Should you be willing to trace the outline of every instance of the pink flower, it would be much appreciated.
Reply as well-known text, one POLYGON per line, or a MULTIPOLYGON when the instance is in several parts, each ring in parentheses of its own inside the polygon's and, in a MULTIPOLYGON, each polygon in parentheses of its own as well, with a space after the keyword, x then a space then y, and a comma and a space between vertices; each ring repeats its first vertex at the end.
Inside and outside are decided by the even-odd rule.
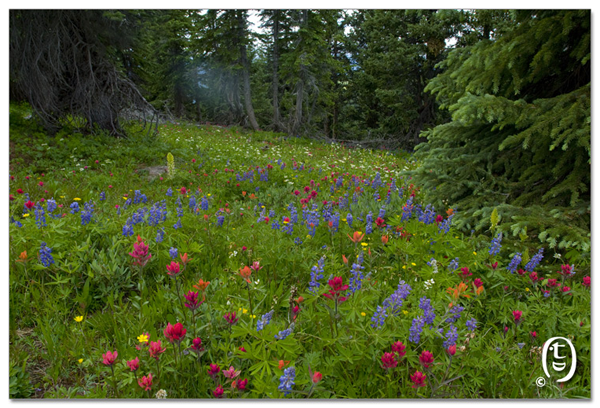
POLYGON ((322 380, 322 374, 318 371, 314 373, 311 380, 312 380, 313 384, 317 384, 318 383, 322 380))
POLYGON ((537 282, 535 281, 539 280, 537 272, 531 272, 529 276, 532 282, 537 282))
POLYGON ((34 207, 35 204, 30 200, 25 203, 25 207, 30 210, 30 209, 34 207))
POLYGON ((130 361, 127 361, 127 365, 128 365, 131 371, 137 371, 139 368, 139 359, 137 356, 136 358, 130 361))
POLYGON ((415 374, 410 376, 411 380, 413 383, 412 388, 424 387, 425 385, 426 375, 416 370, 415 374))
POLYGON ((449 346, 446 351, 450 356, 454 356, 456 352, 456 344, 449 346))
POLYGON ((149 354, 151 358, 155 358, 157 360, 159 359, 160 355, 166 351, 166 347, 162 349, 161 340, 160 340, 156 342, 150 340, 149 354))
POLYGON ((530 331, 530 335, 534 338, 538 337, 537 336, 537 335, 536 331, 532 331, 531 333, 530 331))
POLYGON ((398 341, 392 344, 392 352, 394 352, 398 354, 399 358, 401 358, 406 354, 405 349, 406 347, 402 342, 398 341))
POLYGON ((419 357, 419 361, 425 368, 429 368, 429 366, 433 364, 434 359, 432 353, 426 350, 424 350, 419 357))
POLYGON ((589 288, 591 284, 591 277, 589 276, 585 276, 583 279, 582 285, 587 288, 589 288))
POLYGON ((460 276, 464 278, 471 276, 472 276, 472 273, 470 272, 468 267, 464 267, 460 269, 462 272, 460 276))
POLYGON ((252 265, 252 266, 249 267, 256 272, 261 269, 262 269, 262 265, 261 267, 259 261, 254 261, 252 265))
POLYGON ((191 347, 194 351, 199 352, 204 350, 204 347, 202 346, 202 342, 201 338, 196 338, 191 342, 193 343, 191 347))
POLYGON ((166 266, 168 273, 171 277, 173 277, 177 276, 180 272, 180 267, 179 263, 172 261, 171 264, 166 266))
POLYGON ((183 326, 181 322, 179 322, 172 326, 169 322, 163 332, 165 336, 171 343, 175 342, 179 342, 185 337, 187 330, 183 326))
POLYGON ((138 379, 138 383, 140 387, 144 389, 145 391, 149 391, 151 390, 153 377, 151 373, 147 375, 149 376, 144 376, 140 379, 138 379))
POLYGON ((134 258, 133 264, 137 266, 144 267, 153 256, 149 253, 149 246, 144 243, 140 236, 138 236, 137 241, 134 245, 134 251, 128 254, 134 258))
POLYGON ((477 289, 478 288, 481 287, 483 284, 482 280, 480 278, 476 278, 473 282, 473 283, 477 289))
POLYGON ((556 287, 557 285, 557 279, 548 279, 547 284, 547 286, 552 287, 556 287))
POLYGON ((239 370, 235 370, 233 366, 229 366, 231 367, 227 370, 223 370, 223 375, 227 378, 232 380, 240 375, 241 371, 239 370))
POLYGON ((515 323, 518 324, 520 323, 522 316, 522 311, 516 310, 512 312, 515 323))
POLYGON ((185 194, 187 193, 187 189, 185 187, 181 187, 180 192, 181 194, 185 194))
POLYGON ((242 346, 241 346, 237 349, 240 351, 245 353, 246 351, 244 347, 242 346))
POLYGON ((223 396, 224 391, 221 385, 218 385, 216 389, 213 392, 214 397, 217 398, 222 398, 223 396))
POLYGON ((214 379, 215 377, 221 370, 219 366, 215 364, 210 364, 210 367, 208 371, 208 374, 214 379))
POLYGON ((223 316, 226 321, 231 325, 234 325, 238 320, 238 319, 235 312, 231 312, 231 313, 228 312, 223 316))
POLYGON ((349 288, 349 285, 343 285, 343 277, 335 277, 328 281, 328 284, 330 287, 329 293, 324 293, 326 294, 322 295, 329 299, 332 299, 340 303, 348 299, 340 294, 345 291, 349 288))
POLYGON ((19 194, 23 194, 24 193, 22 189, 18 188, 16 192, 19 194))
POLYGON ((235 388, 236 388, 241 391, 245 391, 248 381, 248 379, 244 379, 244 380, 237 381, 237 384, 234 380, 235 388))
POLYGON ((385 352, 381 358, 382 364, 382 368, 386 369, 387 370, 391 368, 395 368, 396 367, 398 362, 396 361, 394 353, 385 352))
POLYGON ((202 301, 198 301, 199 293, 200 292, 195 292, 190 290, 184 297, 187 301, 188 302, 183 305, 193 311, 197 309, 204 302, 202 301))
POLYGON ((102 354, 103 360, 103 364, 107 365, 108 366, 112 366, 116 361, 118 355, 117 351, 111 352, 112 351, 108 351, 104 354, 102 354))

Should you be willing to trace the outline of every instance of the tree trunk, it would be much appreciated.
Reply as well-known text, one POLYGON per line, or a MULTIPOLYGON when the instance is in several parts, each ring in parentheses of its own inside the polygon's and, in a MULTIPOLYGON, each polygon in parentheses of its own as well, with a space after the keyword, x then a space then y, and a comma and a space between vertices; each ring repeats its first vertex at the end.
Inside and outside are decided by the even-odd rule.
POLYGON ((244 91, 244 98, 246 113, 252 127, 256 131, 260 130, 255 116, 252 103, 250 82, 249 73, 249 65, 247 55, 247 51, 245 43, 245 19, 242 11, 238 11, 238 32, 240 44, 240 62, 242 66, 241 76, 242 75, 244 91))
POLYGON ((279 16, 280 10, 275 10, 273 17, 273 75, 272 79, 273 97, 273 126, 275 131, 281 131, 281 121, 278 96, 279 96, 279 80, 278 76, 279 54, 279 16))
MULTIPOLYGON (((305 57, 305 53, 300 54, 300 62, 299 67, 300 67, 298 80, 297 85, 297 91, 295 111, 295 117, 293 123, 292 133, 296 134, 299 130, 302 122, 303 98, 304 90, 304 79, 306 67, 303 63, 305 57)), ((300 24, 302 26, 306 25, 308 21, 308 10, 303 10, 301 19, 300 24)), ((300 37, 299 46, 302 46, 302 37, 300 37)))

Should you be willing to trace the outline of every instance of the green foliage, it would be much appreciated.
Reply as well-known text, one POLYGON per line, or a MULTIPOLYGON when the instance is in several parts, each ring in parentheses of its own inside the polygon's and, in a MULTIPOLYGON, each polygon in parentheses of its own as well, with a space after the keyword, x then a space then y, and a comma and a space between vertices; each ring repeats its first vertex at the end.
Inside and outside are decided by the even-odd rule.
POLYGON ((452 121, 425 132, 428 142, 419 146, 417 157, 423 163, 415 173, 418 182, 423 184, 432 199, 454 203, 458 211, 457 225, 466 229, 480 230, 488 227, 491 211, 496 208, 505 221, 500 229, 506 232, 510 229, 516 235, 526 227, 551 247, 574 248, 583 253, 590 251, 590 126, 591 120, 589 11, 547 11, 536 12, 517 11, 513 28, 506 29, 493 40, 481 41, 469 47, 454 50, 440 66, 446 71, 432 80, 427 87, 452 114, 452 121))
MULTIPOLYGON (((163 125, 156 140, 126 139, 102 150, 79 134, 64 139, 47 161, 44 177, 20 158, 29 152, 19 144, 37 143, 36 135, 23 134, 23 122, 10 132, 20 143, 12 143, 10 216, 15 221, 10 224, 10 314, 11 396, 36 389, 36 398, 154 398, 161 389, 171 398, 213 398, 216 385, 207 372, 211 363, 225 370, 232 366, 248 381, 247 391, 237 392, 221 373, 218 378, 229 398, 488 398, 590 397, 590 291, 581 281, 589 272, 588 262, 578 250, 554 248, 535 269, 541 279, 533 284, 528 276, 505 271, 515 251, 524 255, 520 267, 539 250, 530 228, 518 226, 512 241, 505 236, 500 254, 488 256, 489 240, 484 234, 464 235, 451 224, 446 234, 434 220, 423 221, 423 212, 433 208, 424 206, 424 189, 407 176, 420 165, 408 154, 347 148, 269 132, 246 132, 234 128, 163 125), (537 349, 549 336, 573 336, 580 364, 568 387, 537 389, 532 382, 542 371, 537 349), (337 305, 327 297, 329 276, 340 276, 347 285, 362 252, 362 287, 337 305), (376 310, 396 289, 401 279, 412 289, 395 314, 391 309, 381 327, 373 327, 376 310), (45 217, 47 225, 37 228, 34 211, 26 212, 21 188, 34 200, 54 198, 61 207, 45 217), (466 308, 454 324, 458 332, 457 353, 449 359, 439 329, 446 333, 450 326, 446 320, 450 302, 466 308), (173 179, 152 179, 136 169, 148 163, 163 165, 169 152, 176 158, 178 173, 173 179), (433 324, 425 327, 418 343, 408 341, 413 320, 422 315, 421 298, 429 298, 436 314, 433 324), (76 146, 77 158, 109 153, 114 159, 102 165, 83 160, 89 168, 72 172, 78 162, 58 172, 65 164, 51 159, 68 156, 76 146), (166 220, 150 226, 148 210, 129 236, 123 229, 135 214, 165 200, 166 220), (431 351, 436 359, 423 388, 413 390, 410 375, 423 369, 418 360, 423 350, 431 351), (383 370, 381 358, 397 340, 406 344, 406 354, 392 371, 383 370), (565 262, 574 265, 576 274, 561 282, 571 290, 552 289, 549 298, 542 293, 565 262), (365 215, 372 212, 374 220, 385 205, 384 227, 376 227, 359 242, 349 240, 356 231, 366 232, 365 215), (205 301, 193 312, 186 307, 184 296, 201 280, 210 283, 199 297, 205 301), (144 332, 167 348, 157 362, 137 338, 144 332), (165 339, 166 324, 181 322, 188 331, 180 346, 165 339), (144 267, 135 266, 131 255, 139 235, 152 256, 144 267), (280 378, 287 367, 296 367, 295 386, 287 397, 278 388, 280 378), (80 214, 69 212, 72 203, 94 202, 93 218, 84 226, 80 214), (298 209, 298 220, 290 234, 272 226, 290 216, 290 203, 298 209), (321 219, 312 236, 302 215, 315 203, 321 219), (308 289, 314 267, 323 256, 323 276, 314 292, 308 289), (45 267, 38 257, 42 240, 51 248, 54 263, 45 267), (311 182, 318 196, 304 209, 300 201, 311 182), (119 352, 113 371, 101 362, 107 350, 119 352), (151 393, 144 391, 135 380, 152 373, 154 377, 151 393), (321 217, 328 211, 340 216, 338 232, 321 217), (377 172, 385 182, 393 179, 397 188, 387 197, 391 185, 371 186, 377 172), (350 208, 324 207, 323 201, 342 201, 347 192, 350 208), (466 268, 484 284, 479 292, 460 268, 466 268), (179 261, 182 271, 175 279, 167 274, 166 266, 179 261), (454 298, 448 290, 465 281, 465 297, 454 298), (257 261, 260 269, 252 270, 248 283, 238 272, 257 261), (257 321, 272 309, 272 321, 258 332, 257 321), (138 190, 147 196, 147 202, 125 204, 138 190), (512 319, 512 310, 523 310, 523 321, 517 328, 512 319), (125 362, 140 358, 140 369, 133 374, 125 362), (204 350, 198 353, 191 349, 193 339, 200 336, 204 350), (284 340, 274 338, 294 322, 294 329, 284 340), (223 316, 234 311, 238 320, 232 327, 223 316), (324 378, 313 387, 310 373, 320 372, 324 378), (464 324, 473 317, 479 324, 473 333, 464 324), (169 249, 178 248, 178 256, 173 260, 169 249), (207 211, 199 205, 203 198, 209 203, 207 211), (459 257, 459 269, 448 268, 459 257), (404 217, 413 202, 413 216, 404 217), (181 255, 189 254, 185 268, 181 255), (352 227, 346 214, 354 214, 352 227), (156 235, 164 229, 162 241, 156 235)), ((498 216, 496 229, 513 227, 512 220, 498 216)), ((449 219, 444 206, 438 209, 445 223, 449 219)), ((484 218, 489 224, 494 206, 484 218)))

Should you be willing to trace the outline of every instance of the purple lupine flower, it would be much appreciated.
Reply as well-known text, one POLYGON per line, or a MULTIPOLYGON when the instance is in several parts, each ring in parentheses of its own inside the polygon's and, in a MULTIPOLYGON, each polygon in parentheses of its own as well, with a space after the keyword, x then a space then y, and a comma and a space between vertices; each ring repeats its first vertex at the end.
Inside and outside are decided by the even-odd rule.
POLYGON ((490 248, 489 253, 489 255, 496 255, 499 253, 502 246, 501 244, 502 238, 503 238, 502 233, 498 233, 496 237, 492 239, 490 248))
POLYGON ((477 323, 478 323, 476 319, 472 318, 472 319, 466 321, 466 326, 470 331, 474 331, 477 327, 477 323))
POLYGON ((463 307, 459 305, 454 305, 448 312, 452 315, 446 319, 447 324, 448 323, 453 323, 460 319, 462 311, 464 310, 464 307, 463 307))
POLYGON ((348 213, 346 217, 346 220, 349 226, 352 227, 353 219, 352 214, 350 213, 348 213))
POLYGON ((93 215, 93 209, 94 209, 92 201, 89 201, 84 204, 84 209, 81 213, 81 225, 86 225, 90 222, 93 215))
POLYGON ((438 233, 445 232, 443 233, 448 233, 454 214, 452 214, 446 219, 442 222, 440 224, 438 228, 438 233))
POLYGON ((173 193, 173 191, 171 187, 169 187, 166 193, 167 196, 171 197, 173 193))
POLYGON ((56 263, 55 262, 51 254, 52 250, 53 249, 49 248, 45 242, 41 242, 41 247, 39 251, 40 260, 43 265, 43 266, 47 267, 54 263, 56 263))
POLYGON ((77 202, 73 202, 70 206, 71 210, 70 212, 71 214, 75 214, 79 212, 79 204, 77 202))
POLYGON ((257 331, 259 331, 263 330, 265 325, 269 324, 272 318, 274 311, 275 310, 271 310, 271 311, 261 316, 261 317, 257 323, 257 331))
POLYGON ((371 234, 372 232, 372 214, 373 213, 369 212, 366 217, 366 234, 371 234))
POLYGON ((516 253, 515 255, 507 267, 507 270, 511 272, 512 273, 514 273, 521 262, 521 253, 516 253))
POLYGON ((48 224, 46 224, 45 212, 43 208, 39 203, 35 208, 34 211, 35 211, 36 223, 39 229, 40 229, 48 224))
POLYGON ((171 247, 169 250, 169 254, 171 258, 171 259, 175 259, 177 257, 178 253, 178 249, 174 247, 171 247))
POLYGON ((448 349, 449 346, 455 345, 458 338, 458 334, 457 329, 455 326, 451 325, 450 326, 445 335, 445 339, 446 339, 443 343, 443 345, 444 349, 448 349))
POLYGON ((207 198, 204 195, 201 200, 201 204, 200 205, 202 210, 207 211, 209 207, 209 203, 207 198))
POLYGON ((376 311, 371 319, 372 322, 371 327, 376 328, 374 327, 381 328, 385 322, 386 317, 388 316, 385 308, 381 306, 377 306, 377 307, 376 311))
POLYGON ((289 336, 292 332, 295 326, 293 322, 292 322, 290 326, 286 329, 281 331, 276 335, 275 336, 274 335, 275 339, 283 340, 289 336))
POLYGON ((157 230, 156 242, 159 243, 163 241, 164 237, 164 230, 165 229, 161 228, 157 230))
POLYGON ((539 250, 531 259, 525 266, 525 270, 529 272, 531 272, 536 268, 543 258, 543 253, 544 249, 540 248, 539 250))
POLYGON ((425 297, 424 297, 420 299, 419 308, 420 308, 424 311, 424 315, 423 318, 425 323, 428 324, 432 325, 434 320, 436 316, 433 306, 431 304, 431 300, 425 297))
POLYGON ((316 294, 316 289, 320 287, 318 280, 323 278, 324 266, 325 257, 324 256, 319 259, 318 264, 311 268, 311 280, 309 283, 309 289, 311 292, 316 294))
POLYGON ((451 261, 448 266, 448 269, 452 271, 458 269, 459 265, 459 258, 457 257, 451 261))
POLYGON ((176 229, 178 229, 182 227, 181 221, 180 217, 177 222, 173 227, 176 229))
POLYGON ((420 336, 422 331, 425 324, 425 323, 422 317, 418 317, 418 318, 413 319, 411 329, 410 327, 410 332, 409 341, 413 342, 414 343, 419 343, 420 341, 420 336))
POLYGON ((219 226, 219 227, 223 225, 225 217, 223 215, 219 215, 218 217, 217 215, 217 226, 219 226))
POLYGON ((280 378, 280 384, 278 387, 279 390, 284 392, 284 395, 288 395, 291 391, 292 387, 295 383, 295 367, 290 367, 285 369, 283 374, 280 378))
POLYGON ((352 264, 352 268, 351 270, 352 276, 349 283, 349 290, 348 294, 354 293, 362 287, 362 280, 364 277, 362 271, 365 268, 362 266, 363 258, 363 251, 361 251, 358 257, 356 262, 352 264))

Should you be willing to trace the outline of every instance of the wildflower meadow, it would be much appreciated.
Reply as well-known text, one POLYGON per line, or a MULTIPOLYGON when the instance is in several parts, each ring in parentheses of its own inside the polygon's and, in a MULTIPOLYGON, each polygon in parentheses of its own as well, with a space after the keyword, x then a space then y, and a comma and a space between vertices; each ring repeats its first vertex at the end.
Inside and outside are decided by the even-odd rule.
POLYGON ((240 128, 161 123, 157 135, 149 136, 131 122, 128 138, 60 132, 50 139, 28 119, 27 105, 11 106, 9 235, 10 297, 10 398, 231 399, 370 399, 591 398, 591 286, 589 254, 541 244, 529 235, 510 231, 511 220, 492 215, 489 230, 475 232, 454 225, 462 210, 451 202, 441 209, 427 201, 428 192, 411 177, 420 164, 409 152, 356 148, 264 131, 251 132, 240 128), (559 362, 546 364, 553 354, 543 348, 554 337, 565 338, 559 362), (559 381, 573 367, 569 381, 559 381))

